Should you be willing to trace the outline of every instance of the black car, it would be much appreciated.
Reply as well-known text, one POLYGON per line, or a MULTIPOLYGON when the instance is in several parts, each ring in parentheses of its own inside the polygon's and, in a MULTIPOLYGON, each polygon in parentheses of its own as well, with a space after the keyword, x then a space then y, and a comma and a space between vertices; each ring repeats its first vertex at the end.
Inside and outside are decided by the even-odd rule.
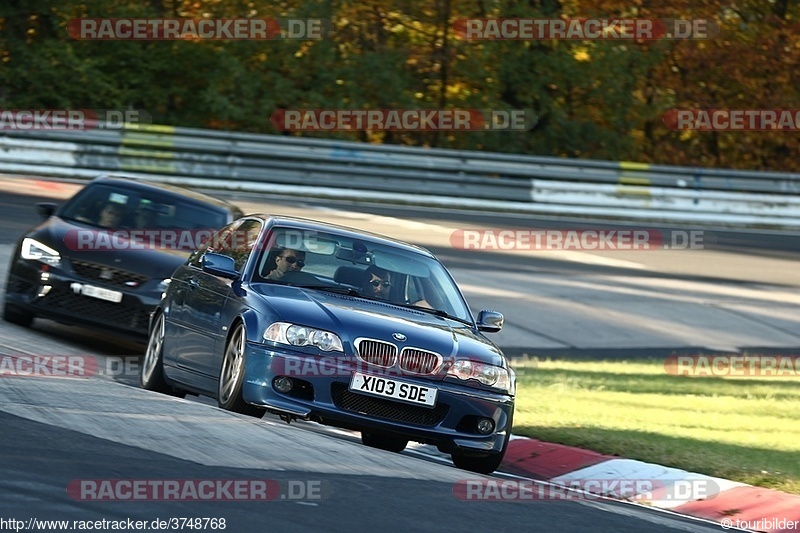
POLYGON ((99 177, 88 184, 59 208, 54 204, 38 203, 39 212, 46 220, 26 233, 19 241, 12 256, 6 287, 3 319, 27 327, 37 315, 71 324, 98 326, 135 337, 146 336, 150 313, 160 300, 173 271, 185 262, 191 250, 212 232, 243 215, 237 207, 209 196, 178 187, 151 184, 117 177, 99 177))

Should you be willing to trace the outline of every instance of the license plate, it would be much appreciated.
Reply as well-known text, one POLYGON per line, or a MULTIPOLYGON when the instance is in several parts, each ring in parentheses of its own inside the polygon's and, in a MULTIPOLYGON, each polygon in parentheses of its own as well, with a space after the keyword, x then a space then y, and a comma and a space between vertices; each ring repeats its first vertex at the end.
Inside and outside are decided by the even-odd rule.
POLYGON ((91 297, 116 303, 120 303, 123 297, 123 293, 89 285, 82 285, 81 290, 81 294, 91 297))
POLYGON ((349 389, 354 392, 389 398, 417 405, 431 407, 435 406, 438 389, 434 387, 429 387, 377 376, 354 373, 352 377, 349 389))

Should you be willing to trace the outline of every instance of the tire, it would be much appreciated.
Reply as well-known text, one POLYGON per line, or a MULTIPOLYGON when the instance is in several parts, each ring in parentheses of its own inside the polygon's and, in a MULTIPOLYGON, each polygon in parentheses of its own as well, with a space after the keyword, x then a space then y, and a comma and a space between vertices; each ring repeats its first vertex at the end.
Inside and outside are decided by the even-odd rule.
POLYGON ((164 330, 164 317, 162 313, 158 313, 148 339, 147 348, 140 366, 140 385, 144 389, 183 398, 186 392, 175 389, 166 382, 163 375, 163 352, 164 330))
POLYGON ((244 377, 245 361, 245 347, 246 339, 245 330, 243 324, 238 324, 234 329, 226 345, 220 372, 217 397, 219 407, 225 410, 261 418, 267 410, 249 404, 242 398, 242 386, 244 377))
POLYGON ((455 466, 461 469, 481 474, 490 474, 499 468, 505 455, 511 435, 511 429, 513 425, 513 413, 509 418, 507 430, 502 449, 499 453, 486 456, 474 456, 455 452, 450 455, 455 466))
POLYGON ((30 327, 35 317, 34 314, 27 312, 12 304, 7 302, 4 304, 3 319, 7 322, 24 327, 30 327))
POLYGON ((408 440, 397 437, 393 437, 382 433, 372 433, 362 432, 361 436, 363 444, 369 447, 376 448, 392 452, 399 453, 405 449, 408 443, 408 440))

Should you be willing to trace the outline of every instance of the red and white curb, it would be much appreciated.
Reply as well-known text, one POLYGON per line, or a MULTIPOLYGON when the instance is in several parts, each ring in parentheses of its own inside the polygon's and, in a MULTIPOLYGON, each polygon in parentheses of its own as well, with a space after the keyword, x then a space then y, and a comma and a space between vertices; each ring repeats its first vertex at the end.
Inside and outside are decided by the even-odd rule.
POLYGON ((507 472, 565 486, 591 486, 590 492, 601 496, 627 500, 689 516, 715 521, 724 527, 734 527, 772 533, 800 531, 800 496, 789 494, 659 465, 604 455, 588 450, 521 437, 512 436, 501 470, 507 472), (637 494, 636 488, 643 479, 655 484, 658 489, 637 494), (625 493, 620 495, 620 486, 625 487, 625 493), (690 490, 701 486, 703 490, 690 490))

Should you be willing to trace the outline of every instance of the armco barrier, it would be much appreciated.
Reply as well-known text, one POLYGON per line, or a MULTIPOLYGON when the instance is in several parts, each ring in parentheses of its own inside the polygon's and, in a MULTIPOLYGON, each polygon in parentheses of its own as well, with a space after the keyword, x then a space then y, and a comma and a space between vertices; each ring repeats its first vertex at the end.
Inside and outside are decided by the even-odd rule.
POLYGON ((95 130, 75 132, 46 130, 29 131, 7 130, 0 132, 0 172, 79 178, 89 178, 104 173, 196 186, 308 196, 331 197, 547 214, 639 220, 755 226, 800 227, 800 174, 725 170, 555 158, 479 152, 378 145, 340 141, 159 126, 143 126, 122 130, 95 130))

